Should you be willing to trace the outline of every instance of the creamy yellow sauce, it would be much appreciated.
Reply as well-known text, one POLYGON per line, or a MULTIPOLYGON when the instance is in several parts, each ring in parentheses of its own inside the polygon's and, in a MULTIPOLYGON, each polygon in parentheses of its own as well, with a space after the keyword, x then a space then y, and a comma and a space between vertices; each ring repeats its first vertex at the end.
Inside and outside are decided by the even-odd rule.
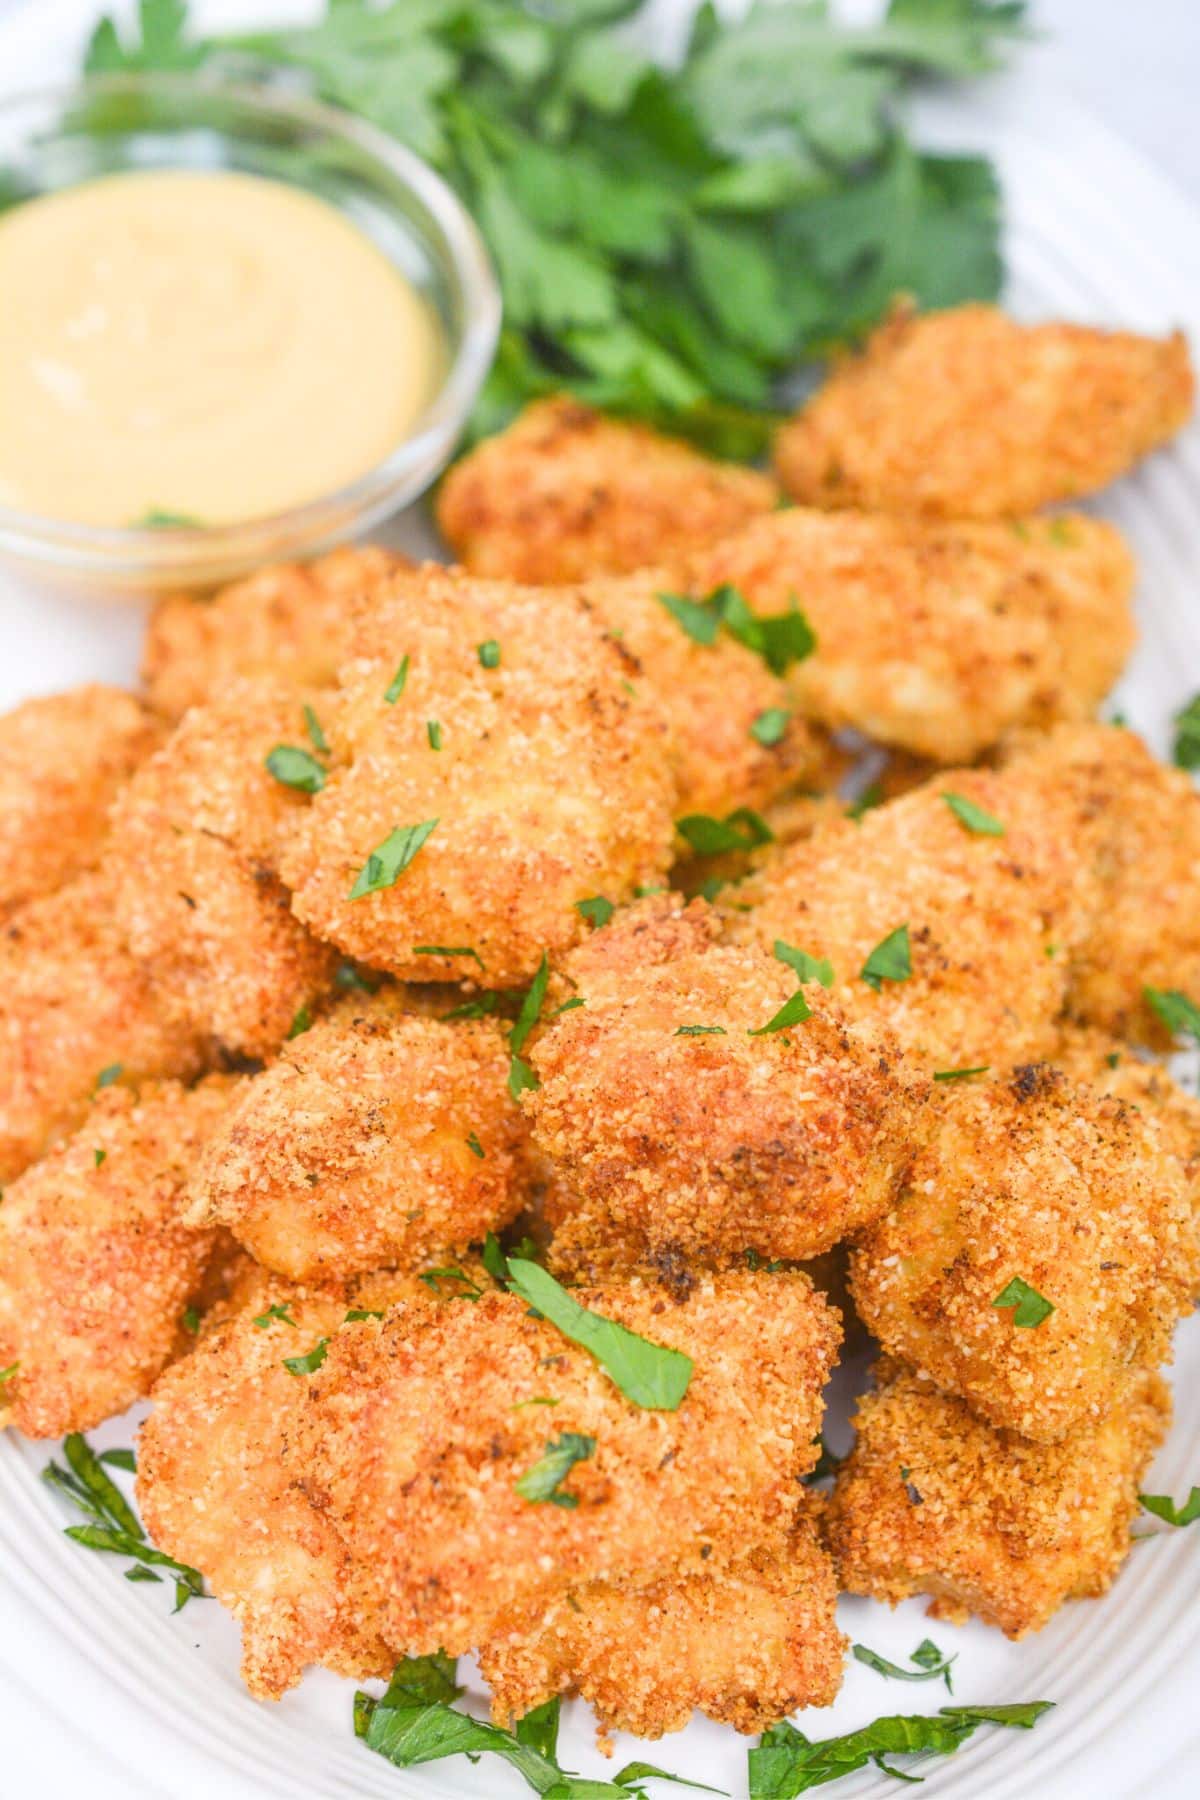
POLYGON ((132 525, 157 512, 215 525, 255 518, 319 497, 363 474, 396 447, 434 393, 443 373, 446 345, 432 308, 360 230, 326 201, 279 182, 233 172, 146 171, 105 177, 25 203, 0 216, 0 504, 55 518, 104 526, 132 525))

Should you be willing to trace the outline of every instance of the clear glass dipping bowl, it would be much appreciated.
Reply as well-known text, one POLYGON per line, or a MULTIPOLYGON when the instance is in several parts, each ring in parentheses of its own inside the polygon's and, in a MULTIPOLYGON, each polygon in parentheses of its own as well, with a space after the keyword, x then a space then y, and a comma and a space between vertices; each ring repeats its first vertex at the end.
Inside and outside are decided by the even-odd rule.
POLYGON ((341 209, 426 296, 441 321, 448 349, 444 382, 408 435, 378 465, 338 491, 288 510, 236 524, 193 528, 98 528, 0 508, 0 557, 25 577, 102 595, 212 585, 270 561, 309 555, 367 531, 424 491, 445 467, 494 356, 500 318, 500 294, 485 248, 470 217, 447 185, 422 161, 378 130, 337 110, 271 86, 248 86, 207 79, 201 74, 112 76, 0 100, 0 205, 51 192, 103 174, 146 169, 239 170, 300 185, 341 209))

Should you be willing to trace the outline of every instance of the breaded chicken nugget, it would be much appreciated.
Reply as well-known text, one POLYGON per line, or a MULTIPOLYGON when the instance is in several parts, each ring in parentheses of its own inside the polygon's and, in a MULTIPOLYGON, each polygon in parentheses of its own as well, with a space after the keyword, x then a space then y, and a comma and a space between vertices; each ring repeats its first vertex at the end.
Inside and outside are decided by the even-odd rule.
POLYGON ((1163 340, 1066 324, 1021 325, 991 306, 973 304, 922 316, 900 307, 871 337, 863 353, 838 365, 825 385, 776 438, 775 463, 782 483, 797 500, 818 506, 980 518, 1019 514, 1056 501, 1069 501, 1105 486, 1182 428, 1193 407, 1193 378, 1186 339, 1178 332, 1163 340))
POLYGON ((328 981, 335 961, 332 951, 309 936, 290 909, 288 894, 277 877, 281 840, 305 805, 305 795, 273 776, 265 762, 275 746, 303 744, 301 701, 296 691, 272 682, 247 680, 229 684, 218 700, 192 711, 117 798, 105 871, 113 885, 115 917, 132 951, 150 973, 158 994, 175 1015, 237 1055, 262 1056, 277 1047, 299 1012, 328 981))
POLYGON ((493 1019, 445 1021, 414 1014, 401 990, 384 990, 372 997, 352 996, 286 1046, 267 1069, 247 1081, 192 1173, 189 1223, 224 1223, 262 1264, 297 1280, 323 1280, 386 1266, 416 1267, 445 1250, 460 1251, 509 1223, 524 1203, 526 1125, 506 1086, 510 1055, 504 1034, 493 1019))
POLYGON ((488 988, 521 985, 533 978, 543 953, 560 954, 587 930, 575 903, 600 893, 615 901, 663 878, 670 856, 674 791, 665 721, 636 664, 583 604, 565 596, 473 581, 432 566, 377 587, 360 611, 353 662, 324 704, 334 757, 329 780, 300 819, 281 863, 298 915, 322 936, 370 964, 415 981, 475 979, 488 988), (430 946, 458 954, 428 955, 430 946))
POLYGON ((24 901, 50 894, 98 861, 108 830, 108 807, 114 793, 153 748, 159 732, 137 699, 119 689, 93 684, 58 695, 27 701, 0 718, 0 920, 24 901))
POLYGON ((192 594, 174 594, 161 599, 150 618, 143 650, 142 675, 151 706, 174 723, 192 706, 220 696, 230 681, 241 676, 266 676, 307 689, 330 685, 343 656, 348 599, 406 562, 379 545, 346 546, 307 564, 283 563, 268 566, 200 601, 192 594))
POLYGON ((1114 526, 1076 514, 1048 520, 954 523, 795 508, 753 521, 744 531, 690 558, 687 580, 698 595, 731 583, 758 613, 779 612, 798 599, 817 641, 813 653, 789 669, 788 681, 800 712, 829 728, 854 727, 871 737, 943 763, 969 762, 1015 727, 1089 716, 1119 675, 1134 642, 1131 599, 1135 570, 1128 548, 1114 526))
POLYGON ((210 1059, 210 1048, 193 1028, 167 1014, 147 973, 129 954, 111 921, 111 897, 99 873, 86 873, 47 899, 29 902, 0 927, 0 1183, 12 1177, 82 1120, 97 1085, 118 1079, 135 1084, 155 1076, 193 1077, 210 1059))
POLYGON ((709 458, 684 443, 664 437, 643 425, 607 418, 566 395, 531 403, 507 430, 477 446, 445 476, 437 500, 437 524, 461 563, 474 575, 532 583, 570 582, 675 562, 681 554, 724 535, 777 504, 778 489, 767 475, 709 458))
POLYGON ((480 1669, 492 1692, 493 1717, 506 1727, 556 1694, 578 1692, 595 1707, 602 1730, 621 1729, 649 1739, 683 1728, 695 1709, 744 1733, 759 1732, 801 1707, 831 1705, 840 1687, 847 1640, 838 1632, 835 1614, 837 1590, 832 1563, 818 1542, 811 1520, 802 1514, 783 1552, 753 1551, 714 1571, 700 1570, 633 1588, 620 1583, 591 1583, 513 1618, 480 1649, 480 1669))
POLYGON ((848 1591, 895 1604, 915 1594, 930 1595, 930 1615, 960 1621, 972 1613, 1015 1639, 1042 1628, 1064 1602, 1106 1592, 1127 1556, 1140 1481, 1170 1422, 1170 1393, 1157 1373, 1136 1371, 1121 1402, 1101 1421, 1083 1425, 1054 1445, 1037 1444, 978 1420, 961 1400, 946 1397, 912 1372, 887 1362, 878 1372, 880 1387, 859 1402, 857 1442, 839 1472, 825 1526, 842 1584, 848 1591))
POLYGON ((914 1158, 895 1208, 863 1240, 851 1259, 851 1290, 861 1317, 886 1350, 913 1365, 946 1392, 961 1396, 986 1422, 1047 1444, 1081 1426, 1096 1424, 1122 1399, 1132 1367, 1156 1365, 1169 1357, 1171 1328, 1190 1307, 1197 1276, 1197 1247, 1183 1175, 1152 1123, 1128 1105, 1071 1084, 1049 1065, 1027 1065, 1003 1080, 955 1084, 941 1095, 935 1136, 914 1158))
POLYGON ((833 995, 854 1019, 893 1033, 907 1056, 934 1071, 1036 1058, 1051 1053, 1067 985, 1070 950, 1087 928, 1095 888, 1072 840, 1077 814, 1050 783, 1014 781, 988 770, 955 770, 894 801, 824 828, 772 857, 737 892, 750 907, 736 928, 739 935, 769 950, 779 941, 833 964, 833 995))
POLYGON ((666 894, 641 901, 603 927, 563 965, 566 989, 584 1004, 559 1014, 530 1052, 541 1086, 525 1099, 538 1148, 557 1165, 562 1181, 547 1202, 556 1265, 589 1272, 650 1265, 668 1278, 685 1277, 692 1262, 726 1261, 750 1250, 767 1259, 801 1259, 823 1251, 883 1214, 919 1128, 927 1085, 892 1066, 894 1046, 875 1034, 849 1030, 840 1008, 815 981, 803 990, 804 1017, 774 1025, 797 992, 797 974, 759 950, 722 943, 722 918, 704 903, 666 894))
POLYGON ((651 1582, 671 1573, 715 1569, 750 1546, 785 1543, 799 1504, 799 1478, 812 1464, 822 1408, 821 1392, 839 1340, 836 1318, 802 1275, 742 1272, 701 1278, 681 1303, 656 1286, 617 1284, 573 1292, 578 1304, 693 1359, 690 1385, 678 1410, 647 1410, 629 1402, 597 1362, 514 1295, 496 1291, 430 1312, 399 1305, 381 1324, 339 1334, 310 1384, 311 1399, 295 1441, 311 1499, 383 1585, 387 1636, 411 1653, 464 1651, 487 1640, 515 1607, 533 1607, 594 1581, 651 1582), (561 1502, 529 1496, 518 1487, 564 1437, 578 1455, 553 1487, 561 1502))
POLYGON ((206 1329, 192 1353, 167 1371, 153 1391, 153 1409, 139 1436, 137 1498, 155 1544, 204 1574, 216 1597, 233 1612, 243 1629, 242 1679, 256 1699, 278 1699, 315 1662, 359 1679, 387 1674, 397 1657, 381 1636, 382 1618, 369 1567, 357 1563, 298 1485, 293 1433, 307 1393, 307 1378, 288 1369, 284 1359, 302 1358, 341 1327, 349 1310, 381 1309, 403 1295, 419 1306, 420 1285, 411 1277, 376 1277, 322 1289, 300 1288, 257 1270, 214 1329, 206 1329))
POLYGON ((3 1384, 0 1419, 33 1437, 53 1437, 89 1429, 146 1394, 180 1341, 183 1309, 202 1282, 216 1234, 184 1227, 179 1218, 182 1189, 189 1166, 227 1103, 229 1078, 214 1077, 189 1092, 174 1082, 146 1086, 139 1098, 117 1086, 99 1094, 78 1131, 7 1187, 0 1211, 0 1366, 16 1365, 16 1373, 3 1384))

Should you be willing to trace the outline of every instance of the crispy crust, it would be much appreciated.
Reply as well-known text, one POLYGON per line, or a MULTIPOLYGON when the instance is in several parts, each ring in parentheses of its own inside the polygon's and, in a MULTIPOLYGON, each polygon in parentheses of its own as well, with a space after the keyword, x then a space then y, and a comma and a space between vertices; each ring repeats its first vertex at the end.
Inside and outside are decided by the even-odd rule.
POLYGON ((1084 1426, 1050 1447, 986 1425, 959 1400, 946 1397, 908 1369, 887 1364, 879 1371, 880 1387, 859 1402, 856 1443, 839 1474, 825 1524, 841 1582, 849 1591, 894 1604, 917 1593, 932 1596, 931 1615, 960 1621, 970 1612, 1016 1639, 1042 1628, 1066 1600, 1105 1593, 1128 1555, 1140 1481, 1170 1422, 1170 1395, 1165 1383, 1153 1372, 1137 1371, 1122 1401, 1098 1424, 1084 1426))
POLYGON ((1066 324, 1021 325, 991 306, 967 305, 919 317, 902 307, 874 333, 862 354, 838 365, 825 386, 777 436, 774 461, 781 480, 795 499, 817 506, 983 518, 1026 513, 1053 501, 1070 501, 1106 485, 1179 430, 1192 412, 1194 383, 1186 340, 1179 331, 1163 340, 1066 324))
POLYGON ((528 405, 510 428, 476 447, 451 470, 439 488, 437 522, 461 563, 474 575, 534 583, 571 582, 675 561, 681 554, 723 535, 776 504, 778 490, 769 476, 710 459, 683 443, 665 438, 645 426, 609 419, 565 395, 528 405))

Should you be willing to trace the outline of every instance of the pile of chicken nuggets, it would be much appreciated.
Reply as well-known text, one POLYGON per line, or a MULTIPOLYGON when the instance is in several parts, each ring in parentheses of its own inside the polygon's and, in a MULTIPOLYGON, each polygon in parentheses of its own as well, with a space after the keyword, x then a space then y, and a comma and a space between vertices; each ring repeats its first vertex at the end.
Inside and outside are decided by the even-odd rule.
POLYGON ((977 1616, 1016 1638, 1111 1583, 1127 1552, 1139 1485, 1171 1415, 1160 1367, 1200 1288, 1200 1103, 1171 1079, 1162 995, 1200 999, 1200 801, 1188 778, 1096 713, 1132 649, 1134 557, 1115 527, 1069 506, 1176 433, 1193 403, 1186 345, 964 309, 894 315, 778 434, 774 475, 740 469, 563 397, 540 401, 446 476, 437 515, 457 565, 416 567, 374 546, 261 572, 209 598, 165 597, 150 619, 140 697, 97 686, 22 706, 0 722, 0 1418, 35 1438, 87 1430, 147 1395, 136 1494, 155 1543, 198 1571, 241 1622, 249 1690, 277 1698, 313 1663, 365 1679, 411 1654, 476 1652, 503 1725, 559 1693, 583 1694, 603 1724, 654 1738, 700 1711, 748 1733, 837 1694, 846 1646, 834 1620, 838 1590, 977 1616), (638 1404, 587 1349, 510 1288, 505 1257, 520 1240, 580 1307, 692 1362, 676 1406, 638 1404), (881 1353, 831 1492, 814 1484, 826 1385, 846 1331, 866 1328, 881 1353), (866 743, 880 773, 871 806, 849 803, 846 774, 866 743), (566 1444, 556 1484, 527 1477, 566 1444))

